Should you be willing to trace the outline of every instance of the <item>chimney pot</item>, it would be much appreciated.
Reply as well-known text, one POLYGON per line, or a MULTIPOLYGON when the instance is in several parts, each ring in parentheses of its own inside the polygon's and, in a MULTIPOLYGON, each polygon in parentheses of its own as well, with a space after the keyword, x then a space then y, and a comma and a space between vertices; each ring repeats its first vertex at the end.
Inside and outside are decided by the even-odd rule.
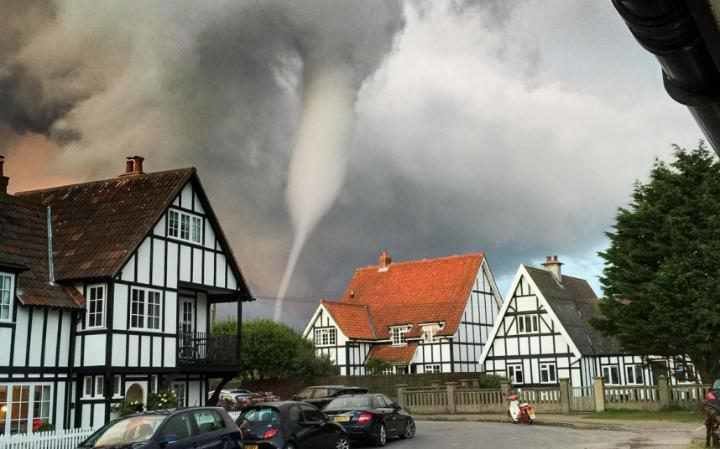
POLYGON ((7 194, 7 189, 9 182, 9 178, 4 175, 4 156, 0 154, 0 194, 7 194))
POLYGON ((549 271, 553 274, 553 276, 558 283, 562 283, 562 276, 561 267, 564 263, 560 262, 557 255, 552 256, 546 256, 546 261, 542 265, 549 271))
POLYGON ((132 175, 143 174, 143 164, 144 158, 140 156, 137 155, 133 156, 128 156, 126 159, 126 169, 124 175, 132 175))
POLYGON ((388 251, 385 249, 380 253, 378 263, 379 270, 377 271, 387 271, 389 268, 392 261, 392 259, 388 251))

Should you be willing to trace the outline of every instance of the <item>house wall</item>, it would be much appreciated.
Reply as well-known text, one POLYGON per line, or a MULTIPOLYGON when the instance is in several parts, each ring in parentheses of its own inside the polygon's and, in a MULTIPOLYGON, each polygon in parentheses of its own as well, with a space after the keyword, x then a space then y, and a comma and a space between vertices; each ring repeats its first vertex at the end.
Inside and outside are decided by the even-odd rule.
POLYGON ((591 385, 593 381, 583 374, 580 354, 574 352, 570 341, 561 331, 558 321, 550 311, 548 305, 539 296, 525 274, 521 274, 511 286, 511 292, 505 313, 498 318, 498 329, 482 365, 486 373, 500 376, 508 377, 508 366, 520 366, 523 373, 523 385, 541 384, 540 365, 552 362, 556 366, 557 378, 570 378, 573 385, 578 386, 591 385), (536 332, 522 333, 518 331, 518 320, 528 316, 537 316, 538 328, 536 332))
MULTIPOLYGON (((33 388, 45 385, 50 388, 50 412, 47 418, 59 429, 71 422, 67 405, 71 397, 70 387, 73 381, 68 375, 72 322, 77 312, 46 307, 24 306, 17 299, 17 285, 15 273, 1 272, 12 277, 11 295, 13 299, 11 315, 11 320, 0 322, 0 341, 4 343, 0 352, 0 388, 6 391, 8 402, 19 399, 23 387, 33 388), (18 397, 13 397, 16 390, 18 397)), ((0 432, 9 431, 7 420, 0 419, 0 432)), ((35 397, 31 397, 27 412, 33 414, 32 402, 35 397)), ((3 403, 9 410, 9 416, 12 409, 12 405, 3 403)))
MULTIPOLYGON (((418 346, 409 366, 409 371, 418 374, 435 372, 439 369, 441 373, 462 372, 480 372, 479 362, 482 351, 500 307, 502 300, 487 262, 484 259, 469 296, 458 328, 452 337, 437 336, 434 341, 417 340, 418 346)), ((330 347, 320 347, 316 345, 316 354, 326 355, 335 361, 341 375, 365 375, 367 358, 373 344, 388 344, 390 340, 370 342, 348 339, 324 307, 321 305, 311 319, 304 333, 305 337, 314 341, 314 331, 321 328, 334 327, 337 331, 338 338, 336 344, 330 347)))
POLYGON ((342 331, 325 307, 321 305, 311 319, 304 333, 305 338, 314 341, 315 329, 336 328, 336 345, 324 346, 315 345, 315 351, 318 356, 325 356, 330 358, 338 368, 338 372, 342 375, 362 375, 366 374, 365 364, 371 347, 370 343, 350 340, 342 331))

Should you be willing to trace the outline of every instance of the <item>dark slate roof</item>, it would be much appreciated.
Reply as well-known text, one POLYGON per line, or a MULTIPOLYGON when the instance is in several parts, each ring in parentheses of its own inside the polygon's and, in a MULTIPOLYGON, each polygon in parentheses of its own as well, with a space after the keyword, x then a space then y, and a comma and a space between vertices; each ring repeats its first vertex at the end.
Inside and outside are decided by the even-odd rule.
POLYGON ((528 273, 541 292, 579 350, 585 355, 618 354, 623 352, 616 340, 607 337, 590 325, 589 320, 599 314, 598 304, 599 300, 589 284, 586 280, 570 276, 562 275, 562 284, 558 283, 550 271, 543 269, 525 266, 528 273))
POLYGON ((21 303, 27 305, 37 305, 67 308, 80 308, 84 302, 80 294, 73 294, 72 290, 57 284, 51 284, 48 269, 48 255, 46 213, 45 208, 6 194, 0 194, 0 267, 19 273, 17 285, 17 296, 21 303))
POLYGON ((26 192, 16 193, 17 197, 52 208, 53 241, 55 276, 57 280, 68 280, 110 277, 116 274, 152 228, 175 197, 196 171, 192 168, 187 168, 160 172, 116 177, 111 179, 26 192))

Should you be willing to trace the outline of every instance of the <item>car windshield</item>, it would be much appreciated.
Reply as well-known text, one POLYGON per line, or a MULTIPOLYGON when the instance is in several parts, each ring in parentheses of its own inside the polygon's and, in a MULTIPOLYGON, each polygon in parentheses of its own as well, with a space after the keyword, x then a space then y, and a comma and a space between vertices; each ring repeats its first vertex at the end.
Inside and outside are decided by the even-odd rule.
POLYGON ((331 393, 329 389, 325 388, 315 388, 312 394, 312 398, 324 398, 329 397, 331 393))
POLYGON ((242 418, 251 423, 257 423, 278 424, 280 420, 279 412, 276 409, 268 407, 262 407, 260 408, 253 408, 246 411, 242 413, 242 418))
POLYGON ((298 399, 309 399, 312 395, 313 391, 314 390, 310 388, 306 388, 296 395, 298 399))
POLYGON ((167 416, 160 415, 151 415, 147 416, 137 416, 124 419, 111 423, 89 438, 81 447, 86 448, 104 448, 130 444, 149 440, 167 416))
POLYGON ((337 410, 350 410, 365 409, 372 408, 370 402, 370 396, 356 396, 344 396, 337 398, 333 400, 325 407, 324 411, 337 410))

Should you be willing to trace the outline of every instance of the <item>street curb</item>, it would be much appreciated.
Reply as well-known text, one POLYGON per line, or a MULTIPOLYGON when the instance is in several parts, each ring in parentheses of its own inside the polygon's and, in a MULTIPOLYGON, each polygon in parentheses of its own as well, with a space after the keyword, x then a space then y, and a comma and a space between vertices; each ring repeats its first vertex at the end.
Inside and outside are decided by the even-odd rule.
MULTIPOLYGON (((638 429, 621 425, 602 423, 571 422, 549 421, 536 420, 532 425, 570 428, 577 430, 595 430, 618 431, 632 431, 638 429)), ((445 416, 419 415, 415 415, 416 421, 447 422, 479 422, 494 423, 513 424, 507 419, 489 416, 487 417, 475 416, 465 416, 459 415, 451 417, 445 416)))

